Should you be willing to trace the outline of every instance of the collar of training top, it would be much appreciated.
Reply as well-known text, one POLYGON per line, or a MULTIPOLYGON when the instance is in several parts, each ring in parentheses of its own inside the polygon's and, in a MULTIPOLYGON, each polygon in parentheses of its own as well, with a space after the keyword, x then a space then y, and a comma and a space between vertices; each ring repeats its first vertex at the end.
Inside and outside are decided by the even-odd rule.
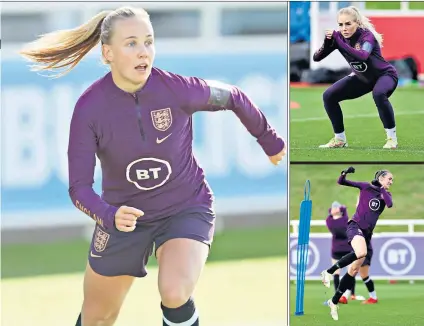
POLYGON ((153 90, 153 82, 155 70, 153 68, 148 78, 145 85, 134 93, 130 93, 123 90, 118 87, 113 80, 111 72, 109 72, 104 76, 103 85, 102 85, 104 90, 107 95, 113 98, 115 97, 126 96, 132 96, 135 94, 139 95, 148 93, 149 92, 153 90))
POLYGON ((362 34, 365 31, 360 27, 358 27, 354 34, 353 34, 349 40, 351 44, 352 45, 357 42, 359 38, 362 34))

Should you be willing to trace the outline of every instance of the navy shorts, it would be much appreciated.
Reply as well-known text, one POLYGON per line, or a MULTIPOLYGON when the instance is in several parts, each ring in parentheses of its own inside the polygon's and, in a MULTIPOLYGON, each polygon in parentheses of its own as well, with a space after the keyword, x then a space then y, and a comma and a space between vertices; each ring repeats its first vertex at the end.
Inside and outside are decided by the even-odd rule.
POLYGON ((371 266, 371 262, 373 254, 373 249, 368 247, 367 248, 367 254, 363 263, 362 266, 371 266))
POLYGON ((373 249, 371 245, 371 241, 372 235, 368 230, 361 229, 358 224, 358 223, 352 220, 351 219, 348 223, 347 229, 348 243, 350 244, 353 239, 356 235, 361 236, 365 239, 367 248, 367 254, 363 263, 362 266, 369 266, 371 265, 371 261, 373 254, 373 249))
POLYGON ((171 239, 178 238, 184 238, 196 240, 206 244, 210 246, 213 240, 215 224, 215 214, 212 209, 202 207, 189 209, 172 216, 138 226, 131 232, 121 232, 115 228, 106 230, 100 226, 96 225, 93 235, 89 253, 89 263, 91 267, 96 273, 106 276, 113 276, 128 275, 136 277, 145 277, 147 274, 146 266, 149 258, 162 244, 171 239))

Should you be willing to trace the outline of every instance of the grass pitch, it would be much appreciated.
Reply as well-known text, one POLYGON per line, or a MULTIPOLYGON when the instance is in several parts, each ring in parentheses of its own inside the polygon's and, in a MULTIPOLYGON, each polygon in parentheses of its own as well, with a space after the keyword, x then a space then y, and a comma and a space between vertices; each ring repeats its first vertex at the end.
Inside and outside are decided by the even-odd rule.
MULTIPOLYGON (((277 326, 286 325, 287 315, 287 263, 285 258, 271 258, 269 259, 257 259, 211 263, 206 267, 198 285, 195 295, 196 301, 200 314, 200 320, 203 326, 277 326)), ((2 307, 1 324, 7 326, 19 326, 23 325, 42 326, 74 325, 82 302, 82 273, 54 275, 15 279, 11 278, 2 282, 2 307)), ((136 280, 125 302, 116 326, 149 326, 162 325, 161 319, 160 298, 157 289, 157 267, 151 267, 148 276, 144 279, 136 280)))
MULTIPOLYGON (((332 320, 329 307, 323 305, 324 301, 332 297, 333 293, 333 287, 330 289, 325 288, 321 283, 315 282, 307 282, 305 288, 304 316, 294 316, 295 308, 296 288, 295 284, 290 286, 290 326, 324 326, 328 325, 347 326, 372 325, 375 326, 418 326, 422 325, 424 318, 424 312, 421 307, 424 305, 424 283, 420 283, 412 285, 404 282, 396 284, 389 284, 386 282, 376 282, 376 291, 378 296, 379 302, 373 305, 363 305, 358 301, 351 301, 346 305, 339 304, 339 321, 332 320)), ((357 294, 368 296, 366 288, 361 281, 358 281, 356 287, 357 294)))
POLYGON ((292 162, 301 161, 376 161, 380 162, 389 161, 405 162, 414 161, 424 162, 424 131, 423 124, 424 116, 423 89, 408 89, 398 88, 390 99, 395 111, 399 147, 395 150, 386 150, 382 148, 385 143, 386 135, 371 94, 366 95, 358 99, 341 102, 347 139, 349 147, 334 149, 319 149, 319 145, 327 143, 334 135, 330 121, 323 106, 322 95, 326 87, 317 86, 308 88, 290 88, 290 100, 299 104, 300 108, 290 110, 290 158, 292 162))
MULTIPOLYGON (((216 235, 211 254, 194 294, 199 311, 201 324, 205 326, 287 326, 287 232, 285 228, 238 230, 227 231, 216 235)), ((82 303, 83 272, 88 252, 88 244, 84 239, 71 242, 40 244, 10 245, 2 246, 1 326, 45 326, 74 325, 82 303)), ((157 262, 152 258, 148 265, 149 275, 145 278, 136 280, 125 302, 116 326, 149 326, 162 325, 159 294, 157 288, 157 262)))

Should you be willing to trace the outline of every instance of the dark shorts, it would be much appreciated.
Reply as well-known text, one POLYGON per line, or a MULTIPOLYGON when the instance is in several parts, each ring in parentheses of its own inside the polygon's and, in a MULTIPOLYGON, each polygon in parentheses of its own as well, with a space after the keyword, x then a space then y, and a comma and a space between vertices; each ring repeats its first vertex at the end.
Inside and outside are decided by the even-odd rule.
POLYGON ((365 239, 367 248, 367 255, 362 265, 363 266, 369 266, 371 265, 371 261, 373 254, 373 249, 371 245, 371 241, 372 235, 368 230, 361 229, 357 223, 351 219, 348 223, 347 229, 348 243, 351 244, 351 242, 356 235, 361 236, 365 239))
POLYGON ((371 266, 371 262, 373 254, 373 249, 368 247, 367 248, 367 254, 363 263, 362 266, 371 266))
POLYGON ((147 275, 146 265, 150 256, 163 244, 170 239, 179 238, 184 238, 196 240, 211 246, 213 238, 215 223, 215 215, 212 209, 204 208, 193 208, 169 217, 138 226, 133 232, 121 232, 115 228, 106 230, 100 226, 96 224, 89 252, 89 262, 91 267, 96 273, 106 276, 111 276, 128 275, 138 277, 143 277, 147 275))

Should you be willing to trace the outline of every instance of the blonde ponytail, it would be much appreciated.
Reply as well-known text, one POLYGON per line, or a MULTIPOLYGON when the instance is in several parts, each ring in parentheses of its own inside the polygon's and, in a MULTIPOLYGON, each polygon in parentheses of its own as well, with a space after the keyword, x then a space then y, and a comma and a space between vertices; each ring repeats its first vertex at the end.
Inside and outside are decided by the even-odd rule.
POLYGON ((47 70, 53 70, 68 67, 65 71, 56 75, 58 77, 63 76, 75 67, 83 58, 87 53, 99 43, 101 36, 101 26, 103 21, 110 12, 108 11, 102 11, 87 22, 75 29, 55 31, 41 36, 35 41, 31 43, 19 52, 22 56, 36 64, 32 66, 32 70, 36 71, 47 70))
POLYGON ((82 25, 74 29, 57 31, 43 35, 39 38, 20 51, 20 54, 27 59, 36 63, 32 66, 32 70, 37 71, 46 70, 50 71, 68 67, 66 70, 55 75, 57 77, 63 76, 74 68, 84 57, 93 48, 101 41, 102 44, 109 44, 112 34, 113 24, 116 19, 133 17, 137 15, 149 19, 148 13, 143 9, 128 7, 122 7, 112 11, 103 11, 98 14, 82 25))

